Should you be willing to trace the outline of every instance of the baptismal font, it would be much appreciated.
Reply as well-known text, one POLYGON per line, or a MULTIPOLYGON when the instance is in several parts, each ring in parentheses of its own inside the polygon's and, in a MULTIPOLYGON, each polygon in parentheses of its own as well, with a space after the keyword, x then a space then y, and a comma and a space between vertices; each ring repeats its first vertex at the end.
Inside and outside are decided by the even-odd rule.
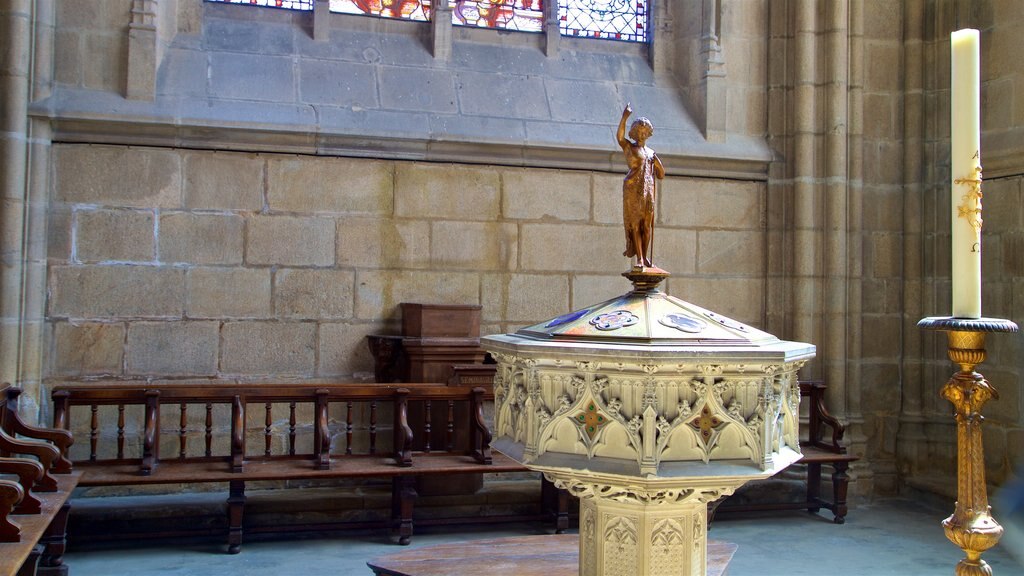
POLYGON ((654 266, 652 254, 656 184, 666 173, 655 153, 645 145, 654 128, 646 118, 635 121, 625 139, 625 123, 632 110, 627 104, 616 135, 629 169, 623 184, 625 255, 634 259, 625 275, 633 289, 611 300, 578 309, 509 334, 486 336, 480 341, 498 363, 495 379, 495 422, 492 446, 580 498, 579 575, 584 576, 686 576, 706 574, 707 504, 729 494, 748 481, 772 476, 800 458, 797 370, 815 355, 814 345, 784 341, 755 328, 664 293, 658 287, 670 273, 654 266))

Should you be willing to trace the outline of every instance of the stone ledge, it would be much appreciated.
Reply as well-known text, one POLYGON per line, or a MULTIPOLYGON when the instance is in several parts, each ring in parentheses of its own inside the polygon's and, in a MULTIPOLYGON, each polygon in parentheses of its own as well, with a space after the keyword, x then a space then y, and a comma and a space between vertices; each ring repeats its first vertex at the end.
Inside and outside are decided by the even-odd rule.
MULTIPOLYGON (((129 101, 114 93, 59 87, 51 98, 32 104, 31 115, 52 121, 54 141, 139 145, 185 148, 298 153, 302 154, 575 169, 621 172, 625 169, 614 140, 614 125, 494 118, 292 104, 243 102, 225 100, 159 97, 155 102, 129 101), (480 125, 499 121, 493 131, 481 130, 480 125), (374 126, 375 136, 365 135, 366 126, 374 126)), ((726 143, 710 143, 692 129, 659 129, 652 143, 670 174, 765 181, 771 153, 763 139, 732 134, 726 143)))

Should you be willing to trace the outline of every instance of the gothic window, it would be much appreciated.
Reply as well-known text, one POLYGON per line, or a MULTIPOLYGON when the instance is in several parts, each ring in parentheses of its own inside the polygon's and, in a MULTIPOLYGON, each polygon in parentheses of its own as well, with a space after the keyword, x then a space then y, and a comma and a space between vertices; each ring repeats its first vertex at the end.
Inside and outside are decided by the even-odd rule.
MULTIPOLYGON (((558 4, 559 27, 563 35, 570 36, 641 42, 648 42, 648 0, 556 0, 558 4)), ((529 32, 542 32, 544 27, 543 0, 448 0, 452 13, 452 24, 459 26, 491 28, 529 32)), ((330 0, 329 5, 332 12, 426 21, 431 17, 431 0, 330 0)), ((312 10, 314 0, 208 0, 206 1, 273 7, 297 10, 312 10)))

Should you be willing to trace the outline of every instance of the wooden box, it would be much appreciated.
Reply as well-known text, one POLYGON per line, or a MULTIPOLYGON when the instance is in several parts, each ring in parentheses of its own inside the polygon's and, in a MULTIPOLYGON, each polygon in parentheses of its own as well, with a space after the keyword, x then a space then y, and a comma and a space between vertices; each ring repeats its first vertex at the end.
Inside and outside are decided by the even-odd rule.
POLYGON ((407 303, 402 303, 402 335, 408 338, 465 338, 478 339, 480 334, 481 305, 454 305, 407 303))

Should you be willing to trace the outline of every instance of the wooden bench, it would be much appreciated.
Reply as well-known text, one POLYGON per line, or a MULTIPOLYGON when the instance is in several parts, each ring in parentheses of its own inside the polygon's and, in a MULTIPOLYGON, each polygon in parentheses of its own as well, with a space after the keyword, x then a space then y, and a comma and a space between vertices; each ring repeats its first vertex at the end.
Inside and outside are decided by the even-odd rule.
POLYGON ((801 398, 807 401, 808 411, 808 421, 805 428, 807 437, 800 442, 802 457, 793 465, 805 465, 807 469, 806 491, 804 501, 766 502, 735 502, 736 498, 727 498, 711 504, 710 515, 738 512, 797 509, 805 509, 812 513, 817 513, 823 508, 830 510, 834 516, 833 521, 838 524, 844 523, 848 512, 847 497, 849 478, 847 471, 851 462, 858 460, 858 456, 849 453, 842 443, 845 427, 825 408, 824 397, 826 386, 822 381, 800 381, 801 398), (822 497, 822 465, 831 466, 832 499, 828 500, 822 497))
POLYGON ((67 568, 63 563, 66 530, 69 507, 68 500, 80 477, 80 472, 73 472, 66 453, 73 440, 69 432, 31 426, 24 422, 17 413, 17 399, 21 391, 5 384, 0 393, 0 477, 0 575, 67 575, 67 568))
POLYGON ((483 407, 487 394, 484 390, 429 384, 259 384, 245 385, 114 383, 64 385, 53 389, 54 427, 73 430, 75 418, 86 418, 87 449, 73 460, 82 473, 81 486, 113 486, 219 482, 228 484, 228 551, 237 554, 242 542, 246 482, 351 478, 391 478, 391 526, 397 530, 399 543, 408 544, 413 533, 413 509, 416 477, 460 473, 491 473, 521 471, 523 466, 490 450, 490 432, 484 421, 483 407), (427 418, 416 432, 408 425, 411 408, 427 418), (447 418, 431 421, 439 405, 447 418))

